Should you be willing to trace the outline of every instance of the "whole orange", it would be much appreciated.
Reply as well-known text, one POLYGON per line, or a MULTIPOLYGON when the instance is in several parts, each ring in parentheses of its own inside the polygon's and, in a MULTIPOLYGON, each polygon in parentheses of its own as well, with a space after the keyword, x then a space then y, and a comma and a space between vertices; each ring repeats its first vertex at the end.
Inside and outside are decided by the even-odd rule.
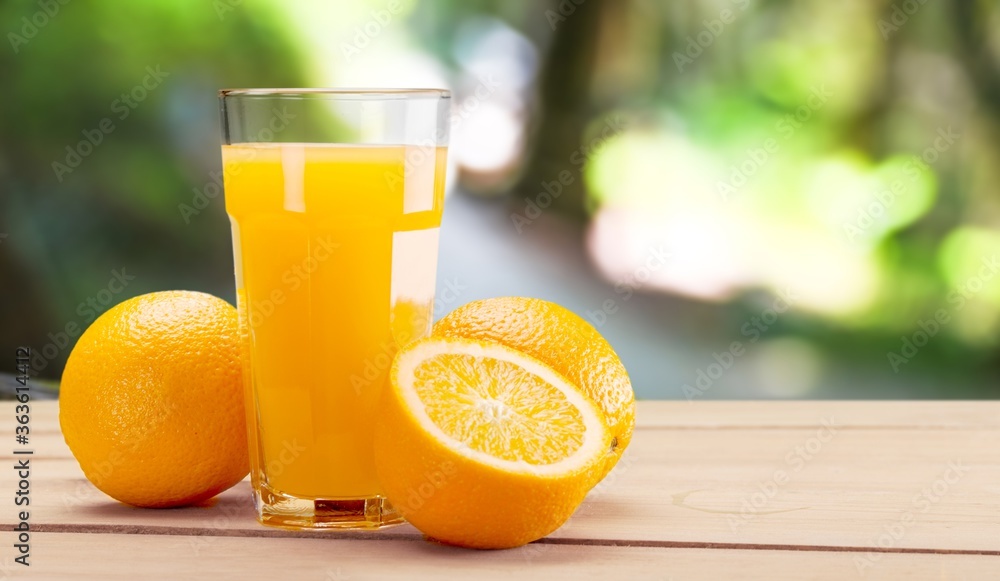
POLYGON ((187 291, 166 291, 143 295, 122 302, 101 315, 81 336, 67 361, 60 388, 60 424, 66 442, 88 479, 99 489, 119 501, 140 507, 171 507, 196 503, 213 497, 243 479, 249 470, 237 311, 225 301, 207 294, 187 291))
POLYGON ((576 314, 557 304, 539 299, 522 297, 501 297, 474 301, 455 309, 434 325, 433 335, 495 341, 533 357, 556 370, 593 400, 604 413, 606 422, 614 439, 607 456, 604 473, 610 472, 631 440, 635 419, 635 397, 626 369, 611 346, 596 329, 576 314))

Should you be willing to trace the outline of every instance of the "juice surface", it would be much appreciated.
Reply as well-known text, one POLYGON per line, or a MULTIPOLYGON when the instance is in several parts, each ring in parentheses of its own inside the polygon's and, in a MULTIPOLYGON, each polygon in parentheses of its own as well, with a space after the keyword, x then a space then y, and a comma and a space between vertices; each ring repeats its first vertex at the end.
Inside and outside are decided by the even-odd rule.
POLYGON ((381 494, 372 459, 372 433, 378 402, 396 349, 430 332, 438 238, 443 200, 445 148, 410 146, 356 146, 288 143, 223 145, 226 208, 233 226, 238 305, 245 352, 244 364, 252 458, 251 476, 273 492, 314 499, 370 498, 381 494))

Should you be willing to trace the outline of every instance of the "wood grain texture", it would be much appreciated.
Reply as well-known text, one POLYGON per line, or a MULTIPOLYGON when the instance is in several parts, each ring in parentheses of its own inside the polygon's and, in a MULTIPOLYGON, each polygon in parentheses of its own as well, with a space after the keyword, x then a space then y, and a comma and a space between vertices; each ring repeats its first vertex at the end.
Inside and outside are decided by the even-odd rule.
POLYGON ((476 551, 453 548, 419 540, 369 540, 230 537, 196 537, 116 534, 38 533, 33 540, 32 567, 26 568, 5 563, 3 572, 19 579, 67 579, 104 581, 225 579, 347 581, 378 579, 437 580, 504 580, 528 578, 589 580, 615 579, 669 581, 741 579, 751 581, 847 580, 851 579, 880 580, 921 579, 982 580, 997 579, 997 558, 972 555, 924 554, 917 555, 885 554, 869 565, 857 560, 861 556, 827 551, 799 551, 623 547, 536 544, 505 551, 476 551))
POLYGON ((695 428, 724 429, 739 427, 756 429, 783 428, 813 428, 822 417, 835 417, 839 426, 849 429, 894 429, 898 428, 967 430, 980 428, 1000 429, 1000 402, 978 401, 791 401, 641 401, 637 413, 637 426, 643 428, 695 428))
MULTIPOLYGON (((1000 404, 982 402, 640 402, 636 435, 625 457, 613 473, 595 489, 570 521, 548 538, 518 551, 482 553, 445 548, 422 541, 419 532, 407 525, 375 534, 291 532, 264 527, 255 522, 246 480, 203 507, 155 511, 126 507, 104 496, 83 477, 59 433, 56 403, 32 404, 32 525, 39 559, 52 550, 50 575, 59 576, 70 569, 59 569, 110 543, 135 549, 111 553, 95 578, 120 578, 177 560, 190 564, 216 554, 198 570, 209 571, 227 561, 231 569, 271 578, 285 570, 238 560, 268 554, 294 557, 305 578, 324 579, 330 563, 349 563, 365 555, 382 564, 341 573, 352 579, 393 575, 393 567, 406 566, 407 578, 432 578, 509 576, 523 570, 511 565, 530 552, 530 571, 541 576, 618 578, 626 570, 635 578, 666 579, 710 578, 797 579, 804 570, 815 578, 900 578, 987 579, 1000 577, 1000 404)), ((13 443, 13 404, 0 404, 0 436, 13 443)), ((0 504, 0 526, 7 528, 17 519, 12 502, 0 504)), ((13 491, 16 481, 13 470, 0 470, 0 491, 13 491)), ((13 444, 0 451, 8 459, 13 444)))
MULTIPOLYGON (((814 425, 818 417, 833 416, 845 427, 893 428, 904 427, 935 429, 948 428, 955 429, 1000 428, 1000 401, 808 401, 668 401, 651 400, 638 402, 637 428, 667 427, 672 428, 711 428, 744 427, 763 429, 770 427, 808 427, 814 425)), ((58 432, 58 406, 56 401, 37 401, 32 403, 32 430, 58 432)), ((14 424, 13 413, 5 413, 8 408, 13 409, 14 402, 0 402, 0 434, 12 433, 14 424)))

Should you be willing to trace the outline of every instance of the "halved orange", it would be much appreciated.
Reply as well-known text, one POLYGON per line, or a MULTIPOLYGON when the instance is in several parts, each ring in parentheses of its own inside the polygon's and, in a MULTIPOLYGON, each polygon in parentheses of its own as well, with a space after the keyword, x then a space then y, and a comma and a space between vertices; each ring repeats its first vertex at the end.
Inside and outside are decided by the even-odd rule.
POLYGON ((435 323, 432 335, 495 341, 540 360, 562 374, 600 407, 614 439, 608 451, 605 474, 611 471, 629 444, 635 423, 635 397, 626 369, 612 347, 591 324, 560 305, 544 300, 525 297, 497 297, 470 302, 457 308, 435 323))
POLYGON ((600 409, 556 371, 534 358, 494 342, 455 338, 427 338, 410 345, 396 356, 391 375, 391 385, 383 397, 383 414, 375 430, 375 457, 379 478, 387 497, 413 525, 432 538, 446 543, 477 548, 504 548, 518 546, 547 535, 566 521, 603 474, 604 458, 612 438, 600 409))

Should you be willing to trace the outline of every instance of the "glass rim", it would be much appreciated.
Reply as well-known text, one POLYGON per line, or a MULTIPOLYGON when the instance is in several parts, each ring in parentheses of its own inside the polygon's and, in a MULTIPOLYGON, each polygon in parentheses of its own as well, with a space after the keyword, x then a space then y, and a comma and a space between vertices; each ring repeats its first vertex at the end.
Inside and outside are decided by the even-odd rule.
POLYGON ((382 100, 426 99, 432 98, 445 99, 451 98, 451 92, 445 89, 431 88, 231 88, 218 90, 218 98, 225 99, 231 97, 297 98, 316 97, 325 97, 333 99, 382 100))

